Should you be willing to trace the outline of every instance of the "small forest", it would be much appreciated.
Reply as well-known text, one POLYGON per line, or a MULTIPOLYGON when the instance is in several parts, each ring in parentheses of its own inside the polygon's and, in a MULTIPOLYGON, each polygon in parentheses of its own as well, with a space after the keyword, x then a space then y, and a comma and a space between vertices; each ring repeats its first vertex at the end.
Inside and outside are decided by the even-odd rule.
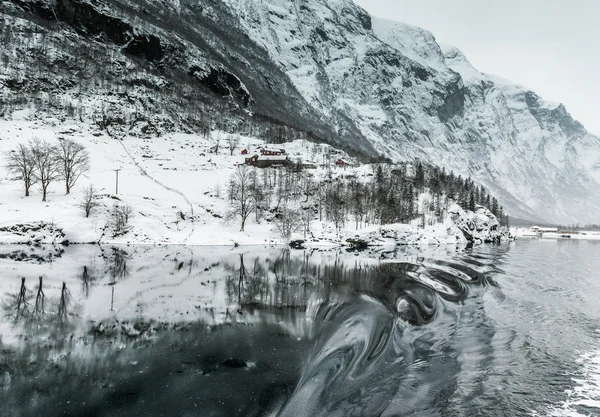
POLYGON ((474 211, 477 205, 483 205, 496 215, 502 226, 509 226, 509 219, 497 199, 481 186, 475 184, 472 180, 436 167, 418 162, 416 165, 407 163, 394 165, 386 163, 372 164, 367 167, 345 169, 326 166, 324 170, 307 169, 300 163, 287 165, 283 167, 253 168, 243 165, 238 166, 227 185, 227 197, 232 208, 229 214, 230 219, 240 219, 242 231, 247 219, 253 216, 256 222, 263 220, 274 221, 283 236, 299 231, 309 235, 313 221, 325 221, 333 223, 337 231, 352 224, 356 230, 369 225, 416 222, 423 227, 444 221, 452 204, 456 203, 466 210, 474 211))

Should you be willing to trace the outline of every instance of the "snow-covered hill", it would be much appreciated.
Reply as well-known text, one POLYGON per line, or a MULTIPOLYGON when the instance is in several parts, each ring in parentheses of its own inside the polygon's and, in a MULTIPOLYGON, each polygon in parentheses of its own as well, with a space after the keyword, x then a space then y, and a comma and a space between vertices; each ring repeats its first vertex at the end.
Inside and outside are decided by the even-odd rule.
POLYGON ((342 151, 327 145, 298 140, 284 145, 290 161, 303 163, 307 167, 299 172, 291 168, 256 169, 257 190, 262 191, 261 210, 252 212, 241 232, 239 217, 230 215, 234 206, 229 190, 230 183, 245 157, 240 150, 248 148, 252 154, 265 144, 261 138, 241 137, 234 151, 228 148, 223 131, 212 132, 209 138, 180 133, 167 134, 160 138, 111 137, 88 125, 66 125, 52 119, 35 122, 20 120, 0 121, 0 148, 10 150, 34 137, 54 145, 61 139, 70 139, 85 146, 90 156, 90 170, 83 174, 70 194, 65 195, 63 181, 55 180, 48 188, 48 201, 42 201, 37 185, 32 186, 30 196, 24 197, 22 181, 13 181, 5 168, 7 154, 0 154, 0 244, 28 244, 60 251, 60 243, 219 245, 287 245, 292 240, 301 240, 306 247, 351 246, 358 243, 390 248, 399 245, 459 245, 493 239, 498 222, 493 215, 482 217, 451 204, 441 214, 445 221, 438 221, 431 206, 433 198, 426 188, 419 194, 410 224, 382 224, 378 221, 362 219, 365 213, 346 213, 343 220, 333 221, 327 207, 325 185, 330 183, 341 189, 350 178, 369 186, 379 165, 362 165, 342 151), (288 208, 310 216, 291 231, 291 235, 284 235, 277 219, 288 208), (114 205, 131 208, 131 217, 123 234, 114 228, 114 205), (80 204, 86 188, 91 184, 97 190, 96 205, 88 218, 80 204), (287 181, 314 185, 298 186, 287 194, 282 183, 287 181), (333 162, 342 158, 354 165, 336 167, 333 162), (272 183, 273 189, 269 190, 266 183, 272 183))
POLYGON ((3 39, 15 47, 4 52, 0 93, 11 103, 0 111, 8 119, 14 110, 34 105, 42 111, 99 123, 118 120, 121 127, 137 132, 197 130, 218 123, 226 130, 252 131, 251 125, 286 125, 309 137, 324 140, 366 156, 405 160, 419 158, 475 179, 493 192, 513 217, 565 223, 597 223, 600 216, 600 139, 586 132, 562 105, 547 104, 533 92, 502 79, 477 72, 458 49, 438 44, 427 30, 371 17, 349 0, 184 0, 174 3, 133 0, 84 2, 80 0, 11 0, 0 5, 4 22, 3 39), (87 48, 91 53, 77 57, 87 48))

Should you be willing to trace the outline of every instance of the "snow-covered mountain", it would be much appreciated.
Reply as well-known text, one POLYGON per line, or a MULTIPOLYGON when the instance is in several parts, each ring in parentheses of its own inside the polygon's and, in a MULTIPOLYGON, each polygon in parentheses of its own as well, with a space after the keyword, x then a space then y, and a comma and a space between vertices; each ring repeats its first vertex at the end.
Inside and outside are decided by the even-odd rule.
POLYGON ((558 222, 596 222, 600 216, 600 139, 586 132, 582 125, 571 118, 564 106, 547 104, 534 93, 504 80, 477 72, 457 48, 439 45, 428 31, 405 24, 372 18, 357 6, 346 0, 326 1, 259 0, 251 2, 227 0, 252 38, 265 47, 289 76, 303 96, 316 108, 327 115, 340 113, 352 120, 368 140, 393 159, 418 157, 474 177, 500 196, 513 216, 545 219, 558 222))
MULTIPOLYGON (((198 113, 226 115, 240 125, 262 122, 288 126, 317 139, 337 143, 366 156, 399 160, 419 158, 473 178, 491 190, 513 217, 568 223, 597 223, 600 218, 600 141, 570 116, 564 106, 546 103, 535 93, 499 78, 477 72, 458 49, 439 44, 428 31, 408 25, 374 18, 349 0, 181 0, 176 2, 77 0, 12 0, 0 6, 5 27, 22 28, 11 32, 11 38, 30 38, 31 29, 47 34, 44 59, 36 58, 36 65, 47 80, 8 62, 4 67, 0 92, 11 99, 11 111, 22 106, 23 84, 50 82, 60 86, 58 102, 76 97, 78 105, 88 109, 81 118, 102 119, 90 107, 108 112, 127 115, 126 126, 141 124, 194 131, 198 113), (102 81, 78 90, 77 72, 86 64, 85 59, 68 58, 85 46, 102 52, 102 57, 87 58, 100 68, 93 77, 102 81), (57 72, 61 60, 67 64, 57 72)), ((22 54, 42 43, 39 36, 36 42, 19 42, 15 48, 22 54)))

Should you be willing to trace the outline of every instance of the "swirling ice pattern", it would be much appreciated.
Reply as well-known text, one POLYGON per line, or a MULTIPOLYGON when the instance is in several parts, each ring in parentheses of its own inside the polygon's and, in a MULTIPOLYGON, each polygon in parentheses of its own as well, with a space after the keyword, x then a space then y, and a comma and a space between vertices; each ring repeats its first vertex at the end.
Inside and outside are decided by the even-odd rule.
POLYGON ((480 297, 485 288, 496 285, 480 273, 462 264, 437 262, 429 264, 415 264, 407 263, 385 264, 353 283, 352 293, 343 298, 323 304, 316 314, 315 320, 324 324, 316 340, 313 353, 305 368, 299 384, 281 414, 285 416, 362 416, 383 415, 387 412, 399 411, 406 412, 413 395, 422 395, 414 389, 442 393, 448 380, 443 382, 422 369, 427 366, 425 358, 449 347, 462 304, 471 297, 480 297))

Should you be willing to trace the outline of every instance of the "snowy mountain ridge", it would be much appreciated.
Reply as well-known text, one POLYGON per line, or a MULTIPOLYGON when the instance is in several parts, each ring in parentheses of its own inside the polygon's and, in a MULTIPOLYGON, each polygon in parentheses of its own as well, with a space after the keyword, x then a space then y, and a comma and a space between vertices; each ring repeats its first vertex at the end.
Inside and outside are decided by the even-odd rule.
POLYGON ((80 120, 123 120, 123 126, 137 134, 170 129, 192 132, 215 123, 215 117, 228 118, 217 127, 232 131, 262 121, 292 128, 369 157, 384 157, 393 161, 420 159, 475 179, 498 197, 510 215, 519 218, 560 223, 598 223, 600 200, 600 139, 588 133, 561 105, 549 105, 533 92, 502 79, 478 72, 458 49, 437 43, 432 34, 421 28, 372 17, 349 0, 183 0, 168 3, 140 0, 124 0, 85 2, 78 0, 13 0, 0 6, 5 27, 21 28, 14 34, 3 33, 4 39, 36 36, 33 41, 17 43, 4 59, 20 56, 25 65, 6 64, 0 90, 12 103, 4 118, 23 107, 23 96, 50 102, 52 111, 61 111, 62 102, 75 103, 80 120), (31 84, 45 86, 58 85, 47 97, 29 89, 31 84), (97 52, 84 59, 71 58, 82 48, 97 52), (94 75, 100 83, 89 77, 89 60, 99 68, 94 75), (39 42, 49 44, 40 64, 39 42), (23 66, 38 68, 36 75, 27 73, 23 66), (90 83, 82 92, 80 74, 90 83), (86 11, 84 20, 71 11, 86 11))
POLYGON ((260 0, 249 2, 227 0, 252 38, 265 47, 311 104, 327 115, 343 114, 353 121, 368 140, 379 150, 395 159, 421 158, 475 178, 500 196, 513 216, 559 222, 592 222, 597 220, 600 201, 600 139, 586 132, 582 125, 571 118, 564 106, 547 104, 533 92, 502 79, 478 72, 457 48, 438 44, 430 32, 413 26, 372 17, 350 1, 322 1, 260 0))

